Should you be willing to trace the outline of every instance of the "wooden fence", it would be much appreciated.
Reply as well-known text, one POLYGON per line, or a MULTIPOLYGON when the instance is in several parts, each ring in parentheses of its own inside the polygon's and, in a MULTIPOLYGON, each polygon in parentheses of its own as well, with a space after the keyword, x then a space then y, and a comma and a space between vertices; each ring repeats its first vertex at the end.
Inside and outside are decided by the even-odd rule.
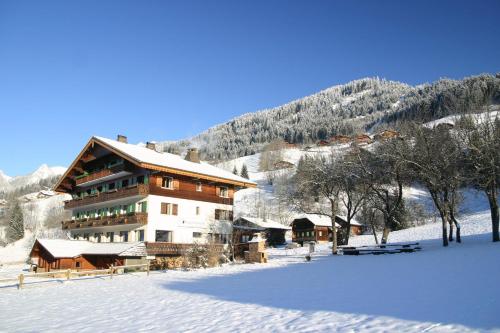
POLYGON ((69 280, 76 277, 77 278, 83 276, 109 276, 111 280, 114 275, 124 274, 126 269, 143 269, 149 277, 150 271, 150 266, 149 262, 144 264, 113 266, 113 265, 106 269, 105 269, 74 271, 70 270, 62 270, 40 273, 33 273, 27 274, 21 273, 17 278, 0 278, 0 287, 13 287, 17 286, 18 289, 22 289, 25 284, 26 279, 39 278, 49 278, 42 281, 44 282, 58 281, 62 279, 69 280), (15 282, 12 284, 2 285, 7 282, 15 282))

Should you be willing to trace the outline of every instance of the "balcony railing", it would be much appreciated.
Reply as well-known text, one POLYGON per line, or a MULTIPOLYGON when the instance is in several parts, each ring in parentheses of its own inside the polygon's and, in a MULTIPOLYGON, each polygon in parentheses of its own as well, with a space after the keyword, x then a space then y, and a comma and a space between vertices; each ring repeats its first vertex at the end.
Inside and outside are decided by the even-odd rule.
POLYGON ((80 185, 89 182, 100 179, 101 178, 107 177, 119 172, 126 171, 125 166, 125 164, 120 164, 110 168, 106 168, 86 175, 77 176, 75 180, 76 185, 80 185))
MULTIPOLYGON (((193 244, 178 243, 164 242, 146 242, 146 248, 147 254, 151 256, 154 255, 183 255, 188 250, 193 248, 193 244)), ((219 253, 222 253, 224 249, 224 244, 198 244, 198 246, 205 247, 210 247, 210 250, 215 251, 219 253)))
POLYGON ((147 220, 148 214, 144 213, 136 212, 138 213, 131 213, 124 215, 101 217, 95 218, 91 218, 80 220, 71 220, 62 222, 62 230, 74 229, 87 228, 121 225, 140 224, 147 224, 147 220))
POLYGON ((99 193, 82 198, 72 199, 74 200, 65 201, 65 209, 70 209, 87 205, 104 202, 106 201, 119 199, 134 196, 147 196, 149 193, 149 185, 145 184, 136 184, 138 185, 131 186, 124 188, 99 193))

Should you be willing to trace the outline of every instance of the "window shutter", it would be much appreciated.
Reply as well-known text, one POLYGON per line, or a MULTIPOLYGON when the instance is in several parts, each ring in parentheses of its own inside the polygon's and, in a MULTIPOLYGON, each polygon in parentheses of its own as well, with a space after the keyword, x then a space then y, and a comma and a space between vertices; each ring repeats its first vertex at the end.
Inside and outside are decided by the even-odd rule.
POLYGON ((167 214, 167 203, 161 203, 161 214, 167 214))
POLYGON ((179 188, 179 180, 177 179, 173 179, 173 188, 174 190, 178 190, 179 188))
POLYGON ((172 215, 178 215, 178 204, 173 204, 172 215))

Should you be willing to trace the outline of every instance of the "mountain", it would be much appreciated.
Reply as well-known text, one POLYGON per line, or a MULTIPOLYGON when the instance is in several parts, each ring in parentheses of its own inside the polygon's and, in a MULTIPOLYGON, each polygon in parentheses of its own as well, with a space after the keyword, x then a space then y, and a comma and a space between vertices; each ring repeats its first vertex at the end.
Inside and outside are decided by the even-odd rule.
POLYGON ((175 142, 167 141, 158 144, 161 150, 170 152, 181 153, 190 146, 199 148, 203 160, 220 161, 253 154, 260 151, 264 145, 276 139, 283 139, 290 143, 302 144, 315 142, 339 134, 351 135, 358 133, 375 131, 380 128, 396 126, 400 123, 408 120, 429 121, 459 112, 478 108, 486 103, 500 103, 500 75, 483 74, 458 80, 442 79, 433 83, 411 86, 404 83, 375 78, 367 78, 332 87, 307 97, 293 101, 281 106, 239 116, 223 124, 215 126, 192 138, 175 142))
POLYGON ((19 195, 37 191, 52 186, 55 182, 67 169, 63 167, 50 167, 43 163, 37 170, 27 175, 12 177, 6 175, 0 170, 0 193, 4 193, 15 192, 19 195))

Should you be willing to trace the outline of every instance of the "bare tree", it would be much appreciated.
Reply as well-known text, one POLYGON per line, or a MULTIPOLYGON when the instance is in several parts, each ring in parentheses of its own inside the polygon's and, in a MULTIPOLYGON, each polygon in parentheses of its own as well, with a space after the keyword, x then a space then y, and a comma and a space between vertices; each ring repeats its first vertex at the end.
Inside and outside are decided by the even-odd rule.
POLYGON ((438 127, 432 129, 417 125, 410 126, 413 139, 405 141, 408 145, 405 154, 400 156, 401 159, 406 161, 416 180, 423 184, 430 194, 436 208, 440 215, 442 223, 442 232, 443 246, 448 246, 448 242, 447 225, 456 222, 457 230, 459 233, 459 225, 454 216, 457 202, 456 197, 456 192, 462 181, 461 175, 461 171, 463 167, 463 155, 457 140, 451 134, 449 130, 438 127))
POLYGON ((405 148, 401 139, 393 139, 387 141, 380 145, 372 152, 362 149, 356 150, 357 158, 357 162, 362 172, 362 178, 368 188, 368 192, 366 198, 368 205, 382 214, 384 222, 383 232, 381 241, 383 244, 387 243, 390 231, 401 228, 403 221, 398 218, 404 205, 403 196, 403 184, 407 181, 406 177, 405 162, 399 158, 395 152, 401 151, 405 148))
POLYGON ((499 226, 499 216, 498 195, 500 184, 500 119, 498 115, 487 112, 481 116, 477 115, 473 116, 463 116, 458 123, 458 134, 466 149, 467 172, 470 176, 469 180, 472 185, 486 194, 489 202, 492 225, 492 242, 500 241, 499 226))
POLYGON ((309 214, 316 214, 330 217, 332 228, 332 253, 337 254, 337 240, 336 219, 341 190, 340 181, 342 176, 339 170, 341 162, 334 154, 327 157, 308 157, 302 158, 299 162, 295 176, 292 179, 292 188, 290 194, 290 201, 295 209, 301 212, 309 214))

